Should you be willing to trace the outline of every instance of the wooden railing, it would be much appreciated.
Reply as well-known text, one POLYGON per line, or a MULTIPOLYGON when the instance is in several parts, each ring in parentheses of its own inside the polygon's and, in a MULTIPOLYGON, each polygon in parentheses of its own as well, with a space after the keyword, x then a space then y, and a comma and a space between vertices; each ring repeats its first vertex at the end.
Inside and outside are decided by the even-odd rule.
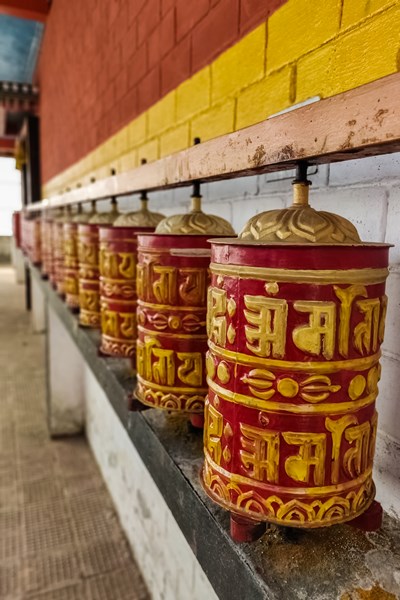
POLYGON ((396 73, 374 82, 335 96, 268 119, 256 125, 214 139, 129 171, 117 174, 30 205, 26 210, 39 210, 44 208, 61 206, 138 192, 165 189, 187 185, 195 180, 212 181, 293 168, 298 161, 303 160, 311 164, 329 163, 400 151, 400 74, 396 73))

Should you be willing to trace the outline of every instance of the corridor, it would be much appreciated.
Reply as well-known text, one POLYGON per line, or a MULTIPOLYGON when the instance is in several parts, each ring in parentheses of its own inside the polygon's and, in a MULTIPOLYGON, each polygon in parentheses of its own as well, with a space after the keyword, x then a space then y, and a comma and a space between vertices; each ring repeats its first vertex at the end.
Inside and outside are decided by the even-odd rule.
POLYGON ((31 333, 29 314, 24 308, 24 286, 15 284, 14 271, 4 266, 0 271, 0 472, 0 599, 6 600, 144 600, 149 597, 139 570, 132 557, 109 496, 85 439, 80 437, 51 440, 47 432, 46 415, 46 387, 44 365, 44 336, 31 333))

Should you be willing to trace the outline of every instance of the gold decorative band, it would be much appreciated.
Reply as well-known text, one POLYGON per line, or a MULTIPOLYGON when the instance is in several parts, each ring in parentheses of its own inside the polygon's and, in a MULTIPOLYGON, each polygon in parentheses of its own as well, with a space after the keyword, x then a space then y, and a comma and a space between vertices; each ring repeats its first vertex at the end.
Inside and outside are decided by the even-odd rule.
POLYGON ((169 312, 174 311, 193 312, 195 311, 204 313, 205 316, 207 309, 203 306, 196 307, 186 306, 175 306, 160 304, 145 302, 141 300, 138 300, 138 305, 143 308, 148 308, 153 309, 158 311, 160 310, 164 310, 169 312))
POLYGON ((150 330, 138 324, 138 331, 142 332, 151 336, 161 335, 165 337, 177 339, 181 338, 184 339, 194 339, 201 340, 205 342, 207 341, 207 334, 185 334, 165 332, 162 330, 150 330))
MULTIPOLYGON (((137 304, 135 299, 127 300, 118 299, 107 296, 101 295, 101 301, 105 303, 109 304, 114 302, 120 304, 126 304, 130 306, 135 310, 136 308, 136 304, 137 304)), ((116 311, 113 312, 117 312, 117 309, 116 311)))
POLYGON ((233 392, 220 386, 207 377, 208 387, 216 393, 219 397, 229 402, 246 406, 260 410, 272 412, 298 414, 306 414, 310 416, 325 414, 330 415, 344 414, 359 410, 375 402, 378 393, 372 393, 358 400, 347 402, 312 404, 295 404, 284 402, 276 402, 257 398, 233 392))
POLYGON ((129 338, 122 338, 124 337, 118 338, 114 337, 107 334, 102 333, 102 337, 106 339, 114 342, 121 343, 121 342, 125 344, 134 345, 136 348, 136 341, 129 338))
POLYGON ((271 494, 287 494, 293 496, 320 496, 336 494, 346 492, 347 490, 356 488, 370 478, 372 474, 372 467, 368 467, 360 476, 345 483, 327 486, 313 487, 287 487, 260 481, 234 473, 228 471, 214 462, 209 453, 205 449, 205 457, 208 464, 213 470, 227 479, 231 482, 236 483, 241 483, 247 485, 252 488, 261 488, 264 490, 270 490, 271 494))
POLYGON ((215 263, 210 263, 210 269, 213 274, 238 278, 253 279, 285 283, 316 283, 322 285, 345 284, 358 284, 371 285, 385 282, 388 275, 388 268, 375 268, 339 270, 320 270, 288 269, 255 267, 235 265, 222 265, 215 263))
POLYGON ((155 384, 157 383, 147 381, 139 375, 137 375, 137 381, 149 388, 161 391, 166 393, 169 392, 185 394, 205 394, 208 392, 208 388, 197 388, 177 387, 155 384))
POLYGON ((311 416, 318 415, 340 415, 359 410, 374 403, 378 394, 374 392, 365 396, 359 400, 353 400, 350 402, 330 402, 319 404, 292 404, 289 402, 274 402, 237 393, 222 387, 207 377, 207 382, 211 390, 216 393, 219 398, 235 404, 239 404, 260 410, 265 410, 271 412, 282 412, 301 415, 306 414, 311 416))
POLYGON ((121 279, 112 278, 101 275, 100 276, 100 281, 105 282, 103 283, 108 283, 112 284, 117 283, 125 284, 129 283, 132 287, 136 287, 136 279, 129 278, 121 279))
POLYGON ((288 361, 261 357, 253 356, 225 349, 219 347, 209 340, 208 345, 211 352, 220 357, 238 364, 245 366, 256 367, 261 366, 265 368, 269 368, 286 371, 287 370, 291 371, 319 373, 334 373, 342 371, 363 371, 369 369, 378 362, 381 355, 380 351, 372 355, 361 358, 356 358, 344 360, 319 362, 315 361, 304 362, 296 361, 288 361))

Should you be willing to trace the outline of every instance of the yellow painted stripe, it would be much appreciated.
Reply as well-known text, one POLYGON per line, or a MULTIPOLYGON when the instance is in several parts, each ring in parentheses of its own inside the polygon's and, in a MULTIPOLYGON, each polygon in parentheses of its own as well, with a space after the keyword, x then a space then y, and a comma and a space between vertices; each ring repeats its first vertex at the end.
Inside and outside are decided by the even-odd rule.
POLYGON ((191 146, 193 137, 198 136, 204 141, 256 123, 285 108, 314 96, 328 97, 396 72, 400 25, 400 0, 370 0, 364 3, 357 0, 327 0, 317 3, 312 0, 288 0, 270 19, 243 38, 214 61, 178 87, 79 161, 46 183, 42 195, 49 197, 66 189, 89 183, 91 177, 99 179, 109 176, 111 167, 119 173, 136 167, 142 158, 152 161, 191 146))

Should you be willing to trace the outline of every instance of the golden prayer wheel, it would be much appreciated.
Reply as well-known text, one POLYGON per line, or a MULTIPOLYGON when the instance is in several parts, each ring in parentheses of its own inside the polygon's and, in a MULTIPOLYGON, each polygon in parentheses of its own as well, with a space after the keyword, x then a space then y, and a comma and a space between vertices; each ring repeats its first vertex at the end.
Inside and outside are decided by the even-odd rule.
POLYGON ((61 296, 65 296, 65 279, 64 264, 65 260, 64 245, 64 227, 65 223, 69 223, 74 217, 70 206, 68 206, 63 209, 62 214, 53 221, 52 228, 52 255, 53 267, 50 276, 50 280, 54 287, 61 296))
POLYGON ((147 207, 147 196, 143 194, 141 200, 141 210, 132 213, 121 214, 112 225, 99 226, 100 265, 101 352, 109 356, 134 358, 136 351, 136 310, 137 306, 136 287, 137 241, 138 234, 153 231, 158 223, 165 217, 161 214, 150 212, 147 207))
POLYGON ((95 202, 93 202, 91 212, 82 212, 82 205, 78 205, 78 213, 68 222, 64 223, 63 227, 64 231, 64 281, 65 299, 67 306, 75 310, 79 309, 79 271, 78 248, 77 238, 78 234, 78 224, 87 222, 95 215, 95 202))
POLYGON ((203 483, 206 491, 213 500, 231 512, 231 534, 238 541, 253 539, 246 528, 264 522, 299 528, 315 528, 354 520, 371 506, 375 493, 372 475, 377 423, 375 404, 378 392, 380 346, 383 340, 386 309, 385 281, 388 273, 388 244, 362 243, 354 226, 338 215, 312 209, 308 204, 308 183, 306 178, 294 181, 294 204, 290 209, 268 211, 251 218, 236 240, 212 240, 211 271, 207 320, 209 343, 207 370, 209 391, 205 412, 203 483))
POLYGON ((52 233, 54 220, 62 215, 60 209, 47 209, 42 215, 40 227, 41 231, 41 271, 44 278, 50 278, 53 272, 53 256, 52 247, 53 237, 52 233))
POLYGON ((208 240, 211 235, 225 236, 234 234, 232 227, 226 220, 216 216, 204 214, 200 208, 200 197, 193 197, 191 213, 169 217, 160 222, 154 234, 138 235, 137 295, 138 299, 137 383, 136 396, 143 404, 162 409, 187 413, 194 425, 202 425, 205 397, 207 392, 205 366, 205 355, 207 347, 206 322, 206 299, 209 276, 210 246, 208 240))
POLYGON ((105 224, 112 224, 118 217, 117 202, 113 198, 111 211, 106 213, 97 213, 91 218, 87 224, 78 224, 78 248, 79 270, 79 305, 80 309, 79 318, 79 324, 86 327, 98 328, 101 326, 100 303, 99 268, 99 226, 105 224))
POLYGON ((22 249, 29 259, 34 265, 40 265, 41 261, 41 226, 40 217, 31 212, 23 214, 21 229, 22 249))
POLYGON ((21 248, 21 211, 14 211, 12 215, 12 226, 13 236, 15 243, 16 248, 21 248))

